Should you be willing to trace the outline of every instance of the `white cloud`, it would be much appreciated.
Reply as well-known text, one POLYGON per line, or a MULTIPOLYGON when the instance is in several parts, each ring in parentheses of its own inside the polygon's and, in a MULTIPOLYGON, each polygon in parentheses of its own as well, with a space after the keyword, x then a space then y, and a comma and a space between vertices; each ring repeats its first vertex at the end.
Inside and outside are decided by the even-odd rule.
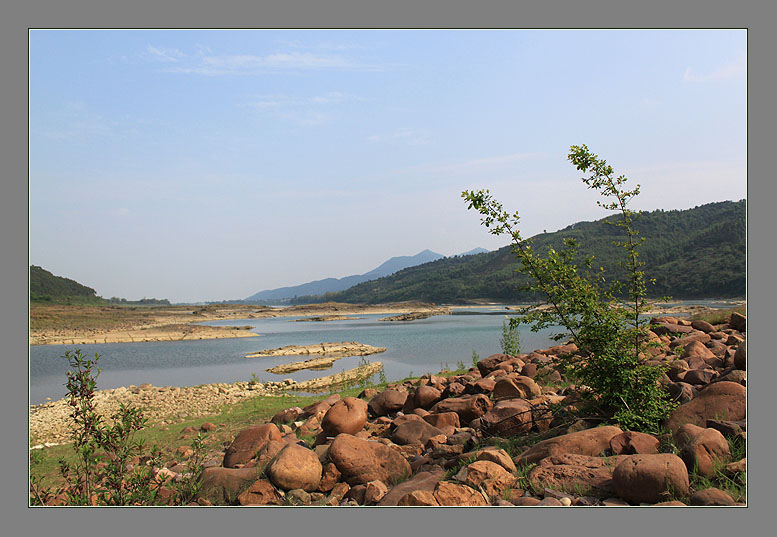
POLYGON ((340 105, 348 102, 365 100, 342 92, 334 91, 325 94, 308 97, 294 96, 283 94, 258 95, 256 99, 243 105, 261 114, 267 114, 305 126, 319 125, 329 121, 334 117, 330 111, 332 106, 340 105))
POLYGON ((695 72, 691 67, 686 68, 683 77, 683 82, 706 82, 722 80, 746 75, 747 61, 745 53, 742 53, 736 58, 719 66, 711 71, 704 73, 695 72))
POLYGON ((148 44, 146 49, 153 59, 159 61, 168 63, 171 62, 177 62, 187 57, 184 53, 177 49, 172 49, 160 47, 155 47, 148 44))
POLYGON ((336 53, 319 53, 304 51, 279 51, 263 55, 249 54, 217 54, 207 47, 199 46, 194 54, 188 55, 177 49, 169 49, 147 45, 147 53, 153 60, 171 65, 164 69, 169 72, 210 76, 239 75, 252 75, 285 72, 292 72, 317 70, 382 71, 383 67, 364 64, 352 58, 336 53))

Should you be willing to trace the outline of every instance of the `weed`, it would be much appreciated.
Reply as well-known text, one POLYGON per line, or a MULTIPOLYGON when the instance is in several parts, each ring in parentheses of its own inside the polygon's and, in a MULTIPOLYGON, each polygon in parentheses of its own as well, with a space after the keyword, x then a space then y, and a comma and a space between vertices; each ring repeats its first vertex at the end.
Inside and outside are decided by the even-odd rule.
POLYGON ((501 347, 503 354, 514 356, 520 354, 520 340, 518 328, 520 321, 519 319, 506 319, 502 325, 502 336, 500 340, 501 347))

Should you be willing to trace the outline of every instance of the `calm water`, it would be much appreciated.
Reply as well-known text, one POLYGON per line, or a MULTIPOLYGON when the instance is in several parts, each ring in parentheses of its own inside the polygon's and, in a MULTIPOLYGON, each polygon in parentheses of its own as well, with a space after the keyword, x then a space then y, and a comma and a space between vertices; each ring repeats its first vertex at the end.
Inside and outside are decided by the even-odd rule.
MULTIPOLYGON (((325 322, 290 322, 298 317, 217 321, 206 323, 212 325, 249 325, 260 337, 172 342, 125 343, 82 345, 50 345, 30 347, 30 403, 35 404, 63 397, 66 393, 64 385, 68 368, 67 361, 61 357, 66 351, 79 348, 90 357, 99 352, 101 373, 97 382, 98 390, 148 382, 158 386, 191 386, 205 383, 247 381, 254 374, 264 381, 290 378, 299 381, 335 373, 358 366, 363 357, 347 357, 336 361, 330 370, 302 371, 278 375, 264 371, 272 366, 306 359, 310 357, 245 358, 246 354, 260 350, 292 345, 307 345, 325 342, 353 341, 387 348, 387 352, 366 356, 368 361, 382 361, 387 379, 394 380, 413 374, 434 373, 446 368, 456 369, 458 361, 471 366, 473 350, 483 357, 500 351, 500 339, 505 310, 503 306, 457 310, 455 315, 436 316, 411 322, 381 322, 377 320, 387 315, 360 315, 363 319, 325 322)), ((557 331, 549 329, 535 334, 525 326, 520 329, 521 349, 526 352, 555 344, 549 337, 557 331)), ((714 307, 726 307, 707 301, 694 302, 714 307)))

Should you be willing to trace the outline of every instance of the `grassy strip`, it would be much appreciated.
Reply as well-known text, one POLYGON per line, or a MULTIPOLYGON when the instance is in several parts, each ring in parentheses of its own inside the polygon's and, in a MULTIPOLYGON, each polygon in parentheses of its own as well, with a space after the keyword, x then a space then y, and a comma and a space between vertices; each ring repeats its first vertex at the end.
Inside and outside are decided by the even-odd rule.
POLYGON ((714 325, 727 323, 732 313, 735 312, 746 316, 746 305, 743 305, 732 308, 722 309, 718 309, 692 315, 688 319, 692 321, 695 320, 702 320, 714 325))

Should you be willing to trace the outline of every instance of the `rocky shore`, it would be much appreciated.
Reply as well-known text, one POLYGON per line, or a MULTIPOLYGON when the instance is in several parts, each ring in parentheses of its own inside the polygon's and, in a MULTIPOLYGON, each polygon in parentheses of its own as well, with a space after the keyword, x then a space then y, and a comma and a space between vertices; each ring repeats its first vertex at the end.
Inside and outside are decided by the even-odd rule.
MULTIPOLYGON (((746 460, 743 448, 747 438, 746 317, 733 312, 726 323, 716 325, 666 316, 651 319, 650 337, 656 344, 643 359, 668 366, 661 383, 678 405, 665 422, 665 434, 633 432, 586 417, 569 420, 585 387, 568 385, 549 364, 556 355, 577 356, 578 348, 572 342, 518 355, 495 354, 482 359, 466 373, 430 375, 390 385, 384 389, 367 388, 357 397, 326 396, 304 408, 287 407, 267 421, 240 430, 199 476, 201 489, 195 505, 465 506, 746 506, 746 460)), ((174 469, 158 468, 160 479, 176 480, 187 471, 184 463, 174 469)))
POLYGON ((225 449, 220 464, 204 469, 198 505, 524 506, 743 506, 746 459, 733 460, 732 445, 746 442, 746 318, 735 313, 724 326, 661 316, 651 323, 651 338, 660 343, 646 360, 669 363, 670 368, 662 383, 679 404, 666 421, 667 433, 659 436, 632 431, 582 418, 571 422, 562 416, 580 400, 577 386, 559 387, 560 376, 547 365, 554 356, 578 353, 573 343, 513 356, 496 354, 483 359, 465 374, 426 376, 381 390, 365 389, 358 398, 333 395, 304 408, 292 407, 277 413, 269 422, 243 429, 225 449), (711 485, 721 475, 741 488, 724 490, 711 485))

